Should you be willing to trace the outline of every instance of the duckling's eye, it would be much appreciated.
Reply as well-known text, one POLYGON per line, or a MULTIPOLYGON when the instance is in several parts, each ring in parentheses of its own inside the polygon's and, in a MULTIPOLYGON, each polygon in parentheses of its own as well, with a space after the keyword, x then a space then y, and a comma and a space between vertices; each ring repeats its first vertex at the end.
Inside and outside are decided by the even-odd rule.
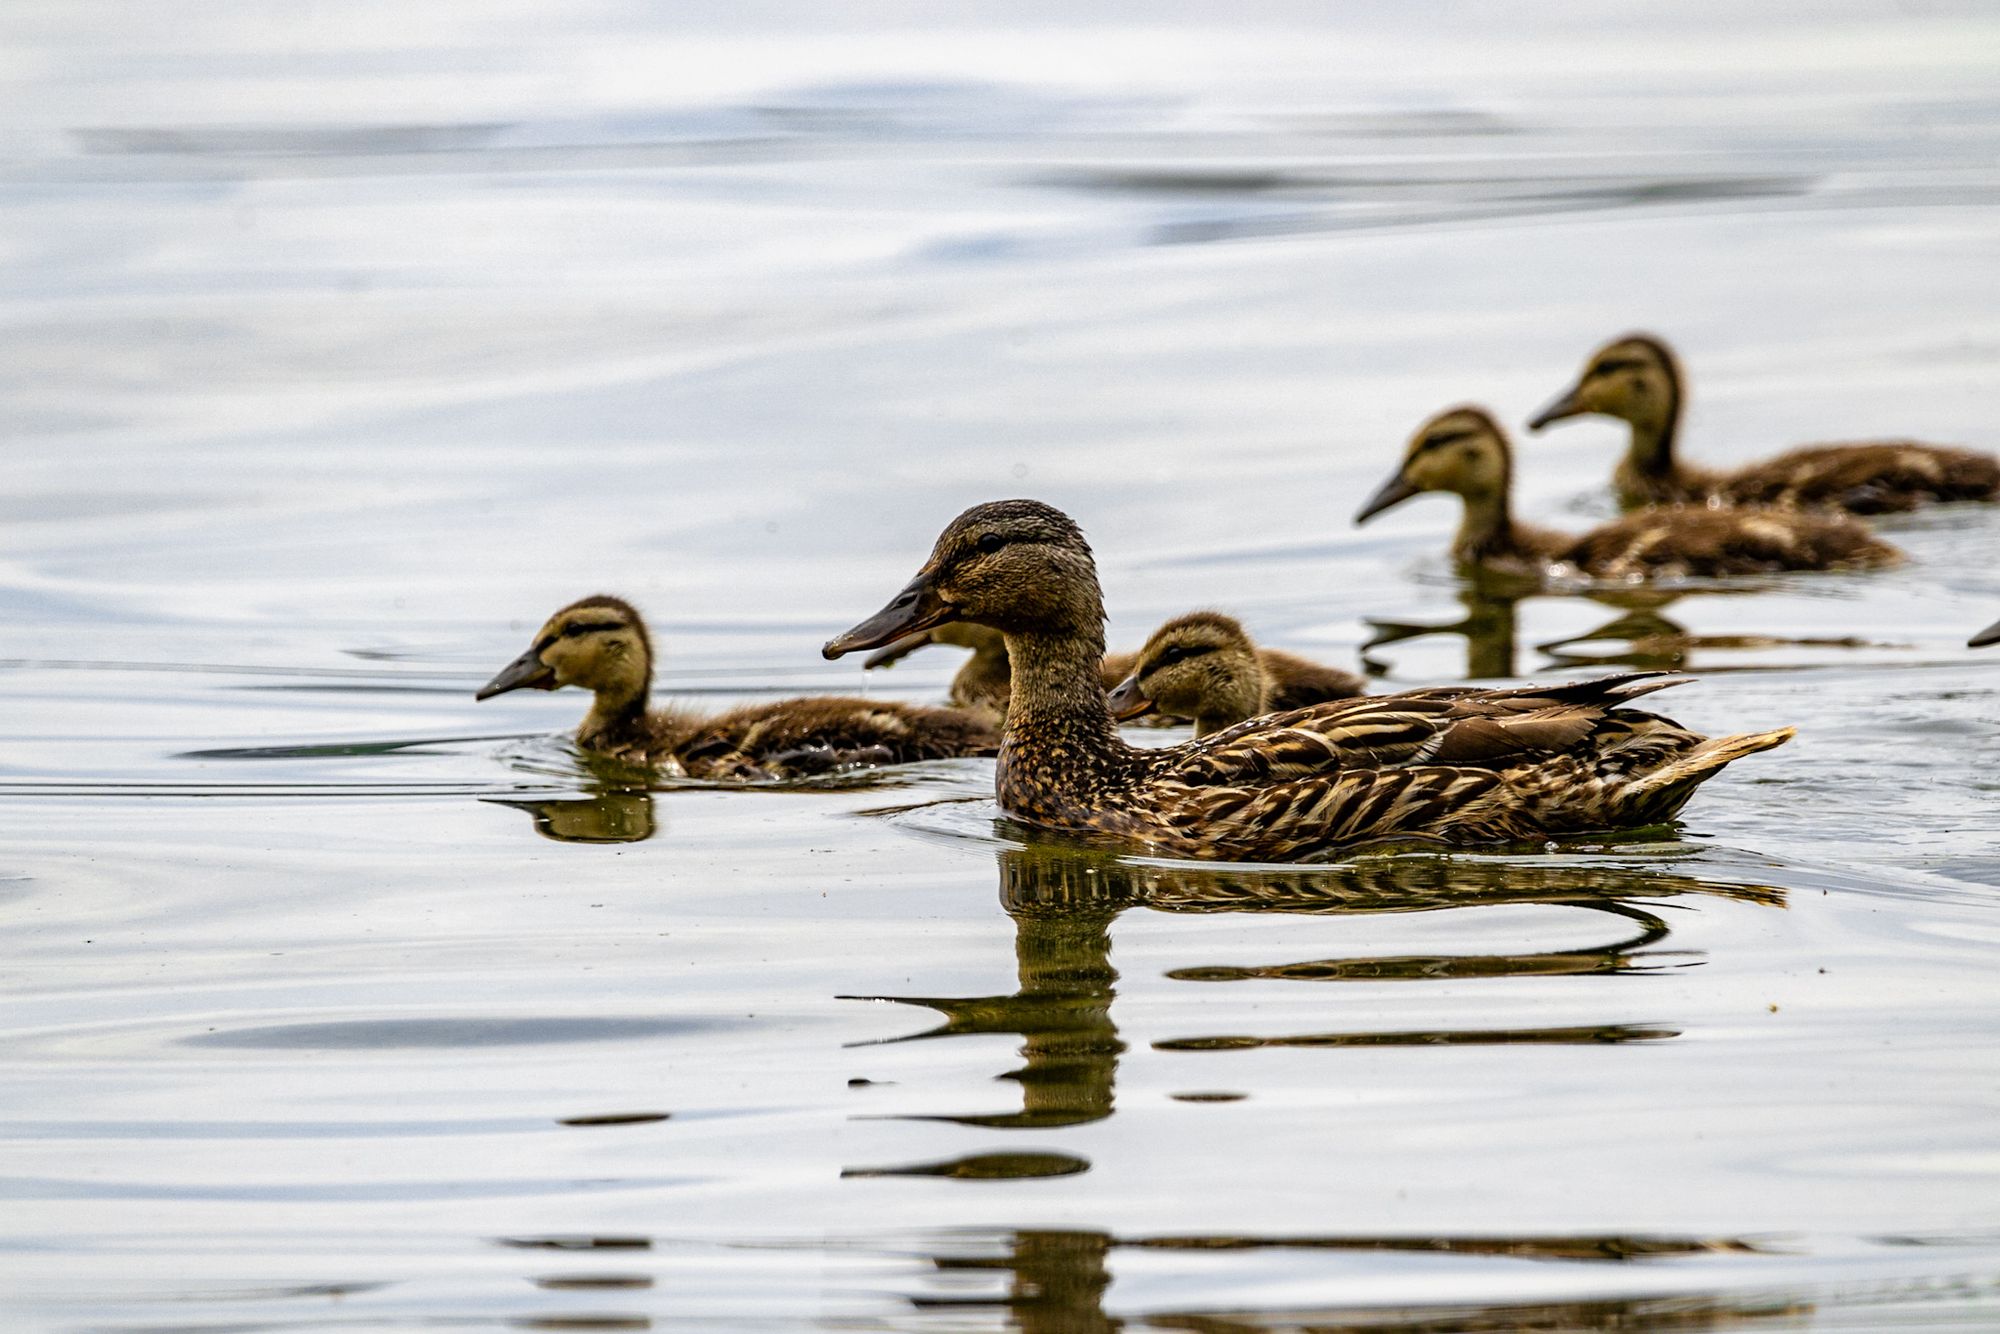
POLYGON ((1153 664, 1153 669, 1156 670, 1190 658, 1214 651, 1214 645, 1189 645, 1175 644, 1169 646, 1158 655, 1153 664))
POLYGON ((1425 438, 1419 446, 1419 450, 1429 450, 1439 448, 1469 439, 1473 433, 1465 431, 1448 431, 1434 434, 1425 438))
POLYGON ((988 532, 980 536, 976 543, 977 549, 980 553, 990 555, 997 551, 1006 544, 1004 537, 997 533, 988 532))
POLYGON ((1633 360, 1620 359, 1600 363, 1591 369, 1589 377, 1593 378, 1639 369, 1640 363, 1633 360))
POLYGON ((564 638, 572 638, 591 633, 612 631, 622 628, 620 624, 615 622, 583 622, 565 625, 560 633, 564 638))

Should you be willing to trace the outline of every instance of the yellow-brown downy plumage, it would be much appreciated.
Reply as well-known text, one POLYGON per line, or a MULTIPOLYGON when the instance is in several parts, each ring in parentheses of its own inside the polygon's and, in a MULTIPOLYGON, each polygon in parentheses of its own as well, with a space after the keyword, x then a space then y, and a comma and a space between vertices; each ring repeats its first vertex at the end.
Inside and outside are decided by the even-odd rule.
POLYGON ((1850 516, 1764 509, 1671 506, 1640 511, 1576 536, 1521 524, 1511 511, 1512 450, 1503 431, 1486 411, 1470 406, 1451 409, 1427 421, 1413 436, 1398 471, 1356 516, 1357 524, 1423 491, 1455 492, 1464 502, 1464 515, 1451 552, 1460 563, 1538 575, 1573 572, 1596 579, 1631 581, 1692 577, 1718 577, 1785 571, 1875 568, 1895 563, 1901 554, 1850 516))
POLYGON ((1903 439, 1803 446, 1738 470, 1705 470, 1681 462, 1675 453, 1685 402, 1685 379, 1677 357, 1661 338, 1633 333, 1607 344, 1592 356, 1576 384, 1531 420, 1530 428, 1538 431, 1555 422, 1588 414, 1612 416, 1630 424, 1630 444, 1614 475, 1614 489, 1624 507, 1679 503, 1776 506, 1877 514, 1907 511, 1941 501, 1992 501, 2000 497, 2000 460, 1981 452, 1903 439))
POLYGON ((1357 675, 1276 650, 1257 648, 1237 620, 1215 611, 1197 611, 1169 621, 1156 630, 1139 653, 1133 671, 1109 693, 1112 716, 1123 722, 1154 712, 1193 720, 1198 738, 1255 716, 1365 694, 1365 684, 1357 675))
POLYGON ((1662 717, 1619 706, 1676 680, 1647 673, 1548 687, 1438 689, 1333 703, 1260 717, 1179 746, 1141 750, 1121 739, 1100 684, 1104 613, 1091 550, 1071 519, 1039 501, 1013 500, 975 506, 950 523, 916 578, 880 612, 826 645, 827 657, 878 647, 952 619, 986 625, 1004 634, 1013 671, 1012 698, 995 777, 999 805, 1009 816, 1030 824, 1102 837, 1127 848, 1174 856, 1273 861, 1302 860, 1371 840, 1425 838, 1457 843, 1492 843, 1653 824, 1672 818, 1698 785, 1734 759, 1784 743, 1790 729, 1708 740, 1662 717))
POLYGON ((603 595, 584 598, 558 611, 538 632, 530 648, 476 693, 478 700, 521 688, 552 690, 573 684, 594 692, 593 704, 574 739, 581 749, 637 763, 676 768, 690 777, 740 779, 791 777, 856 766, 995 753, 999 735, 988 722, 965 712, 859 698, 808 697, 750 706, 712 717, 684 710, 649 708, 654 653, 649 633, 637 610, 621 599, 603 595))

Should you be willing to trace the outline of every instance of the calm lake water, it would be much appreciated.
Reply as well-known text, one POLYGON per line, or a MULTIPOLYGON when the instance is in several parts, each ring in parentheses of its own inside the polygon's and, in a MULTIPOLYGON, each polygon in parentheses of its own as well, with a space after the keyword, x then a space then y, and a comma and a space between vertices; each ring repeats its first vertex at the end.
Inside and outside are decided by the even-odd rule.
MULTIPOLYGON (((1431 498, 1355 531, 1348 519, 1429 412, 1469 398, 1516 424, 1567 383, 1596 342, 1637 325, 1677 340, 1694 376, 1689 455, 1743 461, 1800 439, 1898 433, 2000 447, 2000 14, 1981 4, 1572 8, 1558 5, 1027 5, 947 19, 919 6, 544 4, 113 8, 21 0, 0 21, 0 374, 9 463, 0 479, 0 958, 0 1323, 10 1330, 159 1332, 452 1329, 1402 1331, 1989 1328, 2000 1322, 2000 657, 1961 644, 2000 613, 2000 512, 1940 511, 1888 525, 1914 559, 1897 571, 1639 594, 1495 599, 1458 586, 1442 558, 1453 507, 1431 498), (1232 609, 1266 642, 1374 672, 1381 688, 1644 663, 1699 673, 1661 705, 1709 732, 1797 724, 1795 744, 1733 767, 1655 837, 1523 857, 1393 857, 1296 870, 1127 862, 1028 839, 995 818, 989 761, 929 765, 843 785, 728 792, 594 774, 565 744, 581 696, 470 698, 556 605, 597 590, 634 598, 664 640, 663 690, 702 704, 819 689, 937 700, 958 660, 943 649, 869 676, 816 647, 885 601, 963 505, 1023 493, 1069 509, 1097 545, 1118 646, 1194 605, 1232 609)), ((1521 510, 1578 527, 1599 516, 1620 433, 1600 421, 1521 440, 1521 510)))

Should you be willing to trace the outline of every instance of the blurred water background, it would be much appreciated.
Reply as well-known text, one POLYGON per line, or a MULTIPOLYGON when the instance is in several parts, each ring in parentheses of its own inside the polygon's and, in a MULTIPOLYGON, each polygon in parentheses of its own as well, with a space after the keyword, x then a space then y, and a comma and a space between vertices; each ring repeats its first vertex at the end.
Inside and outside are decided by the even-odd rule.
MULTIPOLYGON (((1171 1330, 1937 1329, 2000 1324, 2000 939, 1995 666, 1961 642, 2000 613, 2000 514, 1962 509, 1893 521, 1904 569, 1652 594, 1494 598, 1459 585, 1442 558, 1452 507, 1426 500, 1356 532, 1347 521, 1424 415, 1472 399, 1519 424, 1607 337, 1637 325, 1677 341, 1693 373, 1690 457, 1744 461, 1798 440, 1896 434, 2000 446, 2000 13, 1981 3, 1056 5, 488 3, 142 6, 14 0, 0 16, 0 619, 0 958, 0 1312, 18 1330, 620 1329, 1171 1330), (1198 604, 1234 610, 1263 641, 1375 672, 1383 687, 1641 663, 1701 672, 1664 704, 1710 732, 1797 723, 1800 739, 1706 787, 1673 835, 1540 857, 1390 858, 1301 872, 1191 870, 1030 844, 994 821, 988 762, 931 765, 865 784, 737 794, 607 780, 564 746, 579 697, 469 698, 556 605, 597 590, 633 597, 664 640, 663 689, 696 703, 811 689, 939 699, 956 661, 942 650, 870 677, 815 650, 898 588, 958 508, 1019 493, 1069 509, 1097 546, 1117 645, 1198 604)), ((1602 421, 1521 441, 1520 508, 1551 523, 1591 523, 1622 437, 1602 421)))

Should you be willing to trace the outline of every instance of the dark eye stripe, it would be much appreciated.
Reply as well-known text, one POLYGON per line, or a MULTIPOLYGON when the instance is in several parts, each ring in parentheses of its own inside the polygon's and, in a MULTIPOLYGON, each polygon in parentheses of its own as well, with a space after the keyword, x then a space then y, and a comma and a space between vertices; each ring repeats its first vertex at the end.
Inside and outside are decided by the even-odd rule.
POLYGON ((1473 438, 1476 433, 1468 430, 1455 430, 1430 434, 1422 442, 1418 448, 1426 450, 1464 441, 1473 438))
POLYGON ((1144 669, 1147 674, 1181 661, 1216 651, 1217 645, 1172 645, 1167 648, 1144 669))
POLYGON ((622 622, 581 622, 568 624, 560 632, 561 637, 575 637, 590 633, 614 631, 623 628, 622 622))
POLYGON ((1617 359, 1601 362, 1592 368, 1590 374, 1593 376, 1609 374, 1624 371, 1642 369, 1642 363, 1638 361, 1629 359, 1617 359))

